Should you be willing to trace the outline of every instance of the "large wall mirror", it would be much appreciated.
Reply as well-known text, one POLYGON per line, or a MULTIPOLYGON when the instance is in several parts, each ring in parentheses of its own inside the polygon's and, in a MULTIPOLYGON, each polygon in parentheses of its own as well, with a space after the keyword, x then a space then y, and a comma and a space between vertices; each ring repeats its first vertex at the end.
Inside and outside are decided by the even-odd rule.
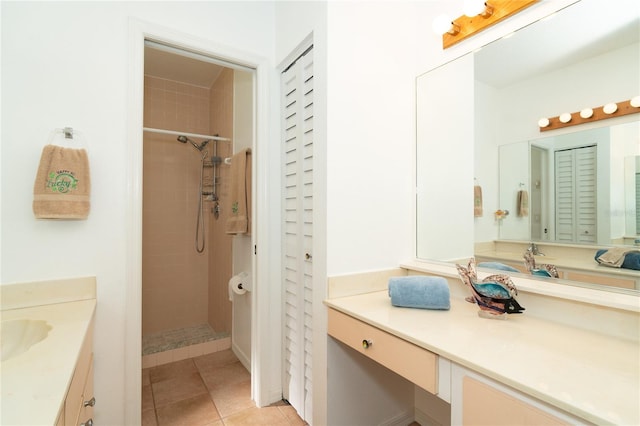
POLYGON ((540 133, 538 119, 601 106, 610 102, 623 102, 640 94, 640 8, 635 0, 622 0, 612 3, 599 0, 581 0, 504 38, 419 76, 417 80, 417 190, 417 258, 450 261, 464 259, 480 242, 509 241, 595 246, 604 248, 626 245, 640 249, 640 114, 632 114, 540 133), (468 202, 470 219, 460 220, 460 232, 450 236, 452 250, 435 250, 428 244, 434 228, 428 223, 434 204, 421 202, 421 188, 428 186, 426 171, 436 167, 427 147, 435 138, 442 144, 461 144, 473 152, 473 171, 461 170, 456 178, 464 180, 465 194, 442 190, 437 206, 460 206, 459 199, 473 198, 472 186, 482 189, 482 213, 474 216, 473 201, 468 202), (579 165, 571 179, 572 195, 565 194, 563 160, 579 165), (573 197, 570 202, 580 210, 565 214, 563 197, 573 197), (521 190, 527 192, 526 214, 519 214, 521 190), (498 210, 509 210, 509 216, 497 220, 493 213, 498 210), (581 165, 578 157, 588 159, 581 165), (583 170, 588 162, 591 171, 583 170))

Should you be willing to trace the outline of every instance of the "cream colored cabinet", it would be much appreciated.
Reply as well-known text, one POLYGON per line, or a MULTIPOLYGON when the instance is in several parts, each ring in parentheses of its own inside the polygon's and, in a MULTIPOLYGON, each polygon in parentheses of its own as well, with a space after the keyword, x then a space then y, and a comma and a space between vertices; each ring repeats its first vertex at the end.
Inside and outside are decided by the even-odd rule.
POLYGON ((587 424, 583 420, 552 406, 478 373, 455 364, 452 367, 452 388, 451 423, 466 426, 510 426, 515 425, 524 426, 579 425, 587 424))
POLYGON ((66 396, 65 400, 60 410, 56 426, 93 426, 93 407, 95 403, 95 399, 93 395, 93 321, 92 321, 84 340, 66 396))
POLYGON ((436 394, 438 389, 437 376, 438 357, 433 353, 409 342, 333 309, 328 310, 328 334, 338 340, 431 393, 436 394))
POLYGON ((505 426, 518 425, 546 426, 557 425, 570 425, 567 422, 509 394, 487 384, 466 376, 463 380, 463 426, 478 425, 505 426))

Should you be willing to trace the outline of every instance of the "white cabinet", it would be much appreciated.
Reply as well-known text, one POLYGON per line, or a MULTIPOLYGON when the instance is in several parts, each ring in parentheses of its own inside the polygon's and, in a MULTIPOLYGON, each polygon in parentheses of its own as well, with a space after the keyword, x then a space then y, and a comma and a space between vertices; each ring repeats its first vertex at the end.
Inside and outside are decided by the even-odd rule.
POLYGON ((93 322, 92 320, 85 337, 64 402, 60 409, 56 423, 56 426, 93 426, 93 407, 95 403, 93 392, 93 322))

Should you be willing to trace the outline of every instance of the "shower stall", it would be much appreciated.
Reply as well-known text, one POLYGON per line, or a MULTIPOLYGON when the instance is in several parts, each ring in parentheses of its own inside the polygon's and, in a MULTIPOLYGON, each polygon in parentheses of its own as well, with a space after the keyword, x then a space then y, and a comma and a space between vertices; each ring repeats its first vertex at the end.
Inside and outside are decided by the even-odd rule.
POLYGON ((228 295, 228 283, 233 271, 233 237, 225 233, 226 214, 223 208, 229 197, 229 166, 222 160, 232 156, 233 120, 234 70, 148 46, 145 52, 143 168, 142 329, 142 346, 143 368, 224 349, 231 348, 232 308, 228 295))

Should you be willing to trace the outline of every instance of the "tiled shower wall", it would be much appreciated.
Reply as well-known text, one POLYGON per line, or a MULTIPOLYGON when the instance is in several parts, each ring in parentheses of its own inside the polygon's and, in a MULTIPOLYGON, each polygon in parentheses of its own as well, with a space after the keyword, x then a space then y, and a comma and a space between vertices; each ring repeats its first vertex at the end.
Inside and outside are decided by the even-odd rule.
MULTIPOLYGON (((212 300, 215 295, 223 292, 217 287, 225 287, 230 276, 231 250, 216 246, 231 238, 226 236, 220 237, 212 229, 213 222, 222 223, 222 216, 216 221, 212 214, 213 202, 204 202, 205 229, 208 233, 205 252, 199 255, 195 249, 195 234, 200 171, 200 154, 188 144, 178 143, 175 136, 144 132, 143 173, 143 335, 200 324, 208 323, 217 331, 230 331, 230 321, 218 323, 229 328, 222 330, 211 320, 212 300), (219 277, 212 281, 212 275, 222 274, 226 263, 228 274, 223 284, 219 277)), ((221 119, 213 115, 218 103, 213 95, 217 84, 210 89, 145 75, 145 91, 144 126, 200 134, 215 134, 230 138, 212 124, 221 119)), ((218 156, 228 156, 223 150, 228 142, 218 142, 218 156)), ((205 168, 205 181, 211 181, 212 168, 205 168)), ((206 147, 212 156, 213 142, 206 147)), ((218 175, 228 166, 220 166, 218 175)))

